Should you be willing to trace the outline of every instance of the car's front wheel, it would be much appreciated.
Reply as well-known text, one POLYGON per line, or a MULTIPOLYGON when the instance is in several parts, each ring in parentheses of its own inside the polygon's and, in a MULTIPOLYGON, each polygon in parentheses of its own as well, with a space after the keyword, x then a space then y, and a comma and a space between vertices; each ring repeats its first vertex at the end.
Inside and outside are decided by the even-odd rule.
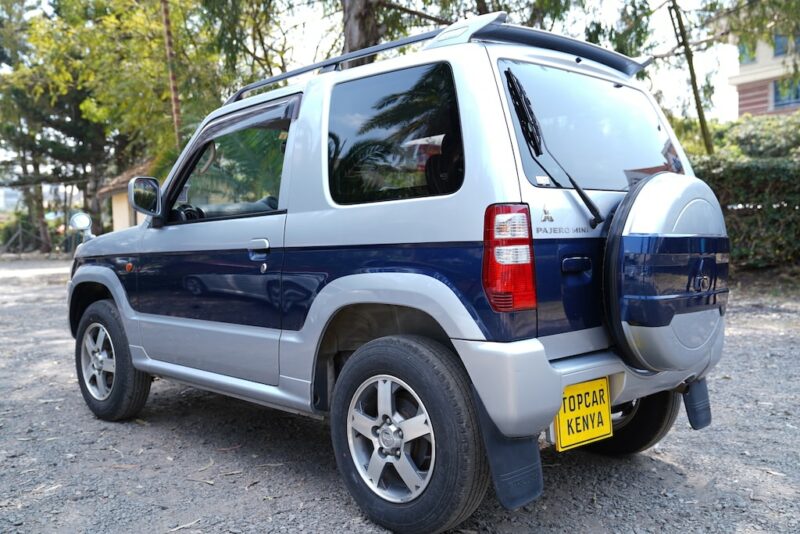
POLYGON ((101 300, 90 305, 83 314, 77 330, 75 356, 77 373, 81 391, 87 405, 98 418, 114 421, 134 417, 144 406, 150 390, 151 378, 148 374, 136 370, 132 364, 128 342, 117 308, 111 300, 101 300))
POLYGON ((363 346, 348 359, 335 385, 331 415, 332 438, 338 466, 348 489, 363 511, 375 522, 394 531, 407 532, 438 532, 455 526, 469 516, 483 499, 489 480, 488 468, 466 374, 453 353, 438 343, 425 338, 409 336, 393 336, 375 340, 363 346))

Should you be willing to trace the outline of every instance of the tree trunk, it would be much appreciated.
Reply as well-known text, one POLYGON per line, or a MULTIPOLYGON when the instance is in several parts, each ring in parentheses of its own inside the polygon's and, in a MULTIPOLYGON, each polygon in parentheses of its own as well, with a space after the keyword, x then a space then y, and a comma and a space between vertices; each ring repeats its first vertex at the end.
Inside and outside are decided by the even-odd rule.
POLYGON ((165 47, 171 97, 172 115, 173 119, 176 147, 179 153, 181 148, 180 137, 181 115, 180 108, 180 104, 174 65, 175 55, 174 51, 168 0, 161 0, 162 13, 164 32, 165 47))
POLYGON ((43 253, 48 253, 52 251, 52 244, 47 223, 45 217, 46 211, 44 202, 43 187, 41 180, 41 176, 40 163, 37 157, 32 157, 32 165, 34 174, 34 178, 37 182, 34 188, 34 204, 36 213, 35 220, 39 236, 39 251, 43 253))
POLYGON ((671 0, 670 10, 674 16, 675 30, 679 44, 683 46, 687 63, 689 68, 690 79, 700 126, 705 148, 708 155, 712 155, 714 151, 713 143, 706 119, 699 91, 698 83, 693 61, 693 53, 687 35, 680 8, 676 0, 671 0))
POLYGON ((41 183, 37 183, 33 188, 33 205, 35 213, 34 218, 38 230, 39 244, 39 251, 43 253, 47 253, 51 252, 52 248, 48 227, 45 218, 45 210, 43 192, 43 187, 41 183))
MULTIPOLYGON (((342 0, 343 14, 344 54, 378 44, 386 29, 379 27, 378 16, 378 0, 342 0)), ((373 61, 375 56, 364 58, 351 62, 352 66, 362 65, 373 61)))

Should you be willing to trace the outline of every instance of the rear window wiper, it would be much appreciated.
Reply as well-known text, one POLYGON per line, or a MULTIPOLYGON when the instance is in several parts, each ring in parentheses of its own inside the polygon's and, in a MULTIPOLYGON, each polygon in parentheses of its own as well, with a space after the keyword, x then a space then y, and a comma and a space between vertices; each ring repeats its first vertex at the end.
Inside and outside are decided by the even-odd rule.
MULTIPOLYGON (((532 107, 531 103, 520 81, 509 68, 505 72, 507 80, 509 93, 520 124, 521 131, 532 156, 538 160, 543 154, 546 149, 540 126, 532 107)), ((582 188, 571 176, 552 153, 548 150, 548 154, 563 172, 566 176, 591 214, 590 226, 594 228, 605 220, 600 213, 599 209, 582 188)), ((564 188, 553 177, 550 172, 545 169, 554 183, 559 187, 564 188)))

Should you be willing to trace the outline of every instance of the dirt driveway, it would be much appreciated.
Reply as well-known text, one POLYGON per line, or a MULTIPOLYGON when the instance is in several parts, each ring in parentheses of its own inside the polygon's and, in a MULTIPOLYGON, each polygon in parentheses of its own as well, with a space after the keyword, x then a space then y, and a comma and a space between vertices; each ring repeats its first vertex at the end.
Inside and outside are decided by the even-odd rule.
MULTIPOLYGON (((338 479, 326 423, 266 409, 166 381, 156 381, 140 420, 114 424, 96 420, 85 406, 79 392, 73 362, 73 343, 66 324, 65 289, 67 262, 0 262, 0 532, 262 532, 267 531, 376 532, 381 530, 364 519, 338 479)), ((800 305, 797 294, 770 287, 757 293, 735 290, 729 314, 725 357, 709 379, 714 417, 712 428, 694 433, 682 414, 671 434, 655 449, 633 458, 611 460, 577 451, 561 455, 544 450, 545 496, 517 513, 503 510, 491 494, 462 530, 500 532, 577 532, 746 531, 799 532, 800 524, 800 305)))

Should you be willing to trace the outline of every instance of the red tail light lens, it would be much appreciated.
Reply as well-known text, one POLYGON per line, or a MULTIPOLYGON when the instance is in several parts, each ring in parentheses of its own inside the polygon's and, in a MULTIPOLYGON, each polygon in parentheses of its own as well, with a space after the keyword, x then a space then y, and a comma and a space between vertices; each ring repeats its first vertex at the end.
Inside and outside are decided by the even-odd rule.
POLYGON ((488 207, 485 214, 483 270, 483 287, 493 309, 498 312, 508 312, 532 309, 536 308, 535 273, 529 207, 525 204, 496 204, 488 207))

